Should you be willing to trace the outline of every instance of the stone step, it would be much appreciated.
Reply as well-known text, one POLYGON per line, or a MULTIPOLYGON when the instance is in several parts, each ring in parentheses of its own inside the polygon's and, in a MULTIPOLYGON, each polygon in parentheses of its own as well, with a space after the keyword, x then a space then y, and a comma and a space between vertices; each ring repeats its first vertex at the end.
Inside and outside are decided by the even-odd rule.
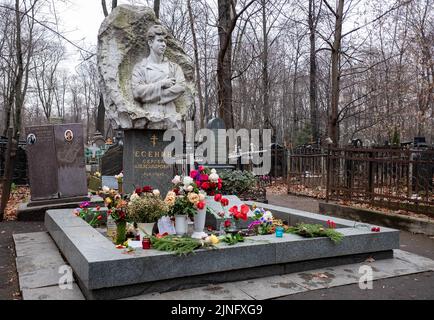
POLYGON ((84 300, 84 296, 75 282, 72 270, 67 264, 60 254, 59 250, 47 232, 36 232, 38 233, 15 234, 13 236, 16 253, 16 264, 18 275, 20 289, 24 300, 84 300))

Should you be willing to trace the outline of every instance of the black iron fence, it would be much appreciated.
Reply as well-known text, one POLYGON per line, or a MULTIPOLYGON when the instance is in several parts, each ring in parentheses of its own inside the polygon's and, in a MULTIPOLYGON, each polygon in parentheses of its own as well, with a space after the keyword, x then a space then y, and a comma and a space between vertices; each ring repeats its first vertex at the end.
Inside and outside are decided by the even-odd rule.
MULTIPOLYGON (((27 158, 25 150, 26 145, 25 141, 20 141, 19 146, 17 152, 17 156, 15 164, 14 162, 13 182, 17 185, 28 185, 28 175, 27 162, 27 158)), ((5 161, 7 144, 7 139, 3 137, 0 137, 0 181, 4 174, 5 161)))
POLYGON ((360 148, 330 148, 298 152, 292 152, 289 157, 288 193, 309 195, 327 200, 344 201, 352 201, 360 203, 366 203, 374 206, 426 214, 434 216, 434 150, 428 149, 360 148))

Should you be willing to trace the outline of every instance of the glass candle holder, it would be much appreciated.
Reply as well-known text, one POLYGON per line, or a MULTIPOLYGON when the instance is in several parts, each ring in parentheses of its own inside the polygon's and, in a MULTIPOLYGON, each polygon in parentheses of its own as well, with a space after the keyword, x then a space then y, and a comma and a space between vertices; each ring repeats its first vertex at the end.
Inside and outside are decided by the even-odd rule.
POLYGON ((283 237, 284 230, 283 227, 276 227, 276 232, 275 230, 276 236, 276 237, 281 238, 283 237))

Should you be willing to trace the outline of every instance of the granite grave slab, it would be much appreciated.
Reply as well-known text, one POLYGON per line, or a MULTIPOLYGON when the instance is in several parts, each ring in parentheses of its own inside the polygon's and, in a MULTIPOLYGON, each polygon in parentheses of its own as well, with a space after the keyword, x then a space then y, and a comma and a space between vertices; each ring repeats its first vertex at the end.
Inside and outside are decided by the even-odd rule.
MULTIPOLYGON (((309 239, 286 233, 283 238, 277 238, 273 235, 250 237, 243 243, 232 246, 222 243, 218 244, 214 250, 198 250, 194 254, 183 257, 160 251, 139 249, 129 254, 124 254, 121 250, 115 249, 114 245, 100 233, 75 216, 68 210, 55 210, 46 212, 45 224, 48 231, 75 272, 80 287, 88 299, 109 299, 122 298, 155 292, 163 292, 202 285, 206 283, 217 283, 244 280, 265 276, 280 275, 289 272, 308 270, 318 262, 327 267, 351 261, 352 257, 361 263, 360 257, 366 259, 368 255, 378 259, 391 257, 393 249, 399 248, 399 231, 385 228, 379 233, 373 233, 369 230, 354 228, 354 221, 339 219, 339 230, 346 235, 342 243, 335 245, 328 238, 315 238, 309 239), (114 273, 110 270, 123 270, 123 273, 114 273)), ((298 211, 294 213, 289 213, 287 218, 299 220, 303 217, 311 222, 326 223, 327 217, 306 212, 298 211)), ((282 214, 290 209, 279 207, 273 207, 282 214)), ((257 204, 261 207, 268 207, 264 204, 257 204)))

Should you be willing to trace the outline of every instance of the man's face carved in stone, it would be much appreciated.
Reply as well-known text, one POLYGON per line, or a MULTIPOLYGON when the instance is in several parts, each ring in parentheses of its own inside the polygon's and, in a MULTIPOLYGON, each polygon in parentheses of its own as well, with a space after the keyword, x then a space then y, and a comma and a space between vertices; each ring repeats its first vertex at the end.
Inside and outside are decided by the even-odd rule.
POLYGON ((150 41, 149 44, 151 51, 154 51, 156 55, 161 56, 165 53, 167 46, 166 40, 164 36, 156 35, 153 41, 150 41))

